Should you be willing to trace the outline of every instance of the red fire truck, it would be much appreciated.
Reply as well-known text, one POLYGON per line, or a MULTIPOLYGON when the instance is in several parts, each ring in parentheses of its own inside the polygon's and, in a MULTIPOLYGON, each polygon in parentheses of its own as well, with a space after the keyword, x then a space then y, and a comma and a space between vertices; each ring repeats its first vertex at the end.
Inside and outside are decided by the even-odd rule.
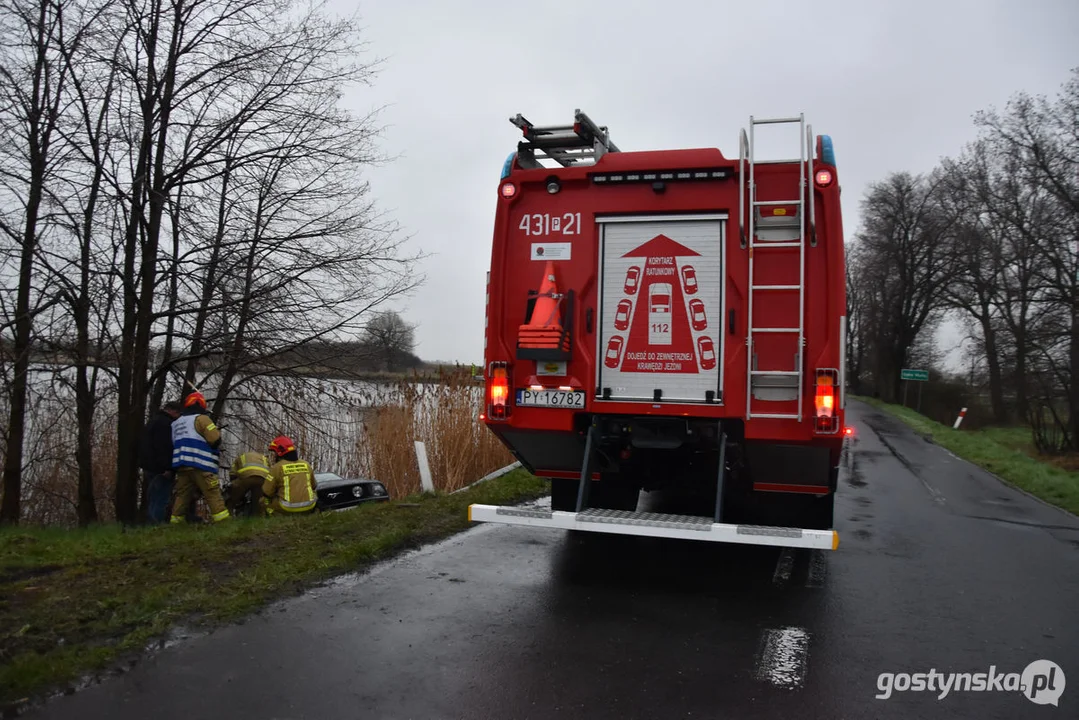
POLYGON ((472 505, 470 520, 601 532, 834 550, 833 502, 847 427, 844 423, 845 273, 839 187, 831 138, 815 135, 802 116, 751 120, 741 132, 738 159, 727 159, 718 148, 623 152, 613 144, 608 131, 577 110, 572 125, 538 128, 520 115, 511 120, 524 136, 506 162, 499 185, 487 296, 484 421, 527 470, 552 482, 551 510, 472 505), (755 159, 756 127, 779 124, 798 126, 800 155, 778 160, 755 159), (637 512, 641 489, 679 498, 694 514, 637 512))

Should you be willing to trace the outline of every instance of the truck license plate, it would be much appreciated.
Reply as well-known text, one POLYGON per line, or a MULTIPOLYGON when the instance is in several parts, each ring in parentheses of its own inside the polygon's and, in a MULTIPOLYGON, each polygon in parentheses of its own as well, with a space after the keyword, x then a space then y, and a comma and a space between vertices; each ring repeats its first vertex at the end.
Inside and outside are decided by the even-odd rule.
POLYGON ((517 405, 522 406, 561 407, 583 409, 585 405, 585 393, 581 391, 543 390, 536 390, 522 389, 517 391, 517 405))

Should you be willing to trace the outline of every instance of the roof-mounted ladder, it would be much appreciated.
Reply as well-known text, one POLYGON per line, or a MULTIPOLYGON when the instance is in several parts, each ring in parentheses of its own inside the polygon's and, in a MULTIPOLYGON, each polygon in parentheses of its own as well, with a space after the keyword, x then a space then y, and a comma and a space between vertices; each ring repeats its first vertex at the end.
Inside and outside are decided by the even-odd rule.
POLYGON ((575 112, 574 124, 562 126, 538 127, 519 114, 509 121, 522 130, 525 140, 518 143, 517 163, 523 169, 536 169, 544 167, 539 160, 550 159, 565 167, 579 164, 583 161, 589 161, 592 165, 606 153, 619 151, 611 140, 607 128, 598 126, 578 108, 575 112))
POLYGON ((744 128, 740 136, 740 226, 742 246, 749 245, 748 259, 750 284, 748 298, 747 355, 748 359, 746 418, 802 419, 804 371, 805 319, 806 205, 805 201, 807 182, 806 161, 813 149, 808 147, 807 130, 803 113, 796 117, 759 119, 750 116, 748 140, 744 128), (797 285, 754 285, 754 265, 756 252, 799 247, 799 281, 797 285), (794 124, 799 125, 800 155, 796 158, 780 160, 757 161, 754 155, 755 141, 754 130, 757 125, 794 124), (754 297, 756 293, 778 290, 798 291, 798 325, 786 327, 761 327, 754 324, 754 297), (755 172, 756 164, 799 163, 799 180, 796 198, 758 201, 755 172), (796 335, 795 367, 785 370, 759 370, 755 367, 754 334, 777 333, 796 335), (782 387, 790 388, 792 381, 796 383, 796 413, 765 413, 753 411, 753 388, 782 387), (766 239, 757 235, 765 229, 763 216, 758 223, 758 209, 777 206, 794 207, 799 222, 790 224, 789 228, 767 228, 781 231, 766 239), (782 236, 783 230, 798 234, 793 238, 782 236), (741 195, 748 186, 749 202, 741 195), (745 174, 748 161, 748 182, 745 174), (744 217, 748 210, 748 224, 744 217))

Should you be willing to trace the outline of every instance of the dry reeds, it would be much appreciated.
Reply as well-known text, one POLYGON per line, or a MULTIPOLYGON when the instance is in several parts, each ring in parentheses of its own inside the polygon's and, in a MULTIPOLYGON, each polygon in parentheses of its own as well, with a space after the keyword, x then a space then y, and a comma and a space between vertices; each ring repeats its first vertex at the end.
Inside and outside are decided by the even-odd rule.
POLYGON ((434 485, 437 491, 449 492, 465 486, 492 471, 511 463, 513 459, 509 452, 479 420, 483 398, 483 389, 472 382, 471 373, 464 369, 440 372, 437 382, 420 384, 400 383, 395 403, 379 408, 368 428, 367 436, 372 475, 386 484, 392 495, 399 496, 417 492, 421 489, 414 444, 418 440, 425 443, 434 485))

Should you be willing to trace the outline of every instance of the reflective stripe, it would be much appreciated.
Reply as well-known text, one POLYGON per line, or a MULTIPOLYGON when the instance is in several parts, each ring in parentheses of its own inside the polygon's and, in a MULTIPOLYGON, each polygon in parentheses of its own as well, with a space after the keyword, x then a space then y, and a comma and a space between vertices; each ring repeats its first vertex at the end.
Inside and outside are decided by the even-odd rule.
POLYGON ((171 432, 173 444, 172 468, 189 467, 214 473, 218 473, 219 459, 218 453, 195 428, 196 415, 186 415, 178 418, 171 424, 171 432))
POLYGON ((209 431, 216 430, 217 428, 216 424, 212 422, 211 422, 207 425, 206 429, 207 433, 209 431))
POLYGON ((307 509, 315 505, 315 501, 311 500, 303 503, 293 503, 285 501, 279 501, 279 504, 283 510, 307 509))
POLYGON ((271 478, 270 471, 263 454, 252 452, 245 452, 236 457, 230 470, 230 474, 241 476, 246 475, 260 477, 264 479, 271 478))
POLYGON ((280 486, 277 490, 276 502, 279 510, 286 512, 298 512, 310 510, 317 506, 317 497, 313 487, 313 472, 309 463, 305 461, 281 462, 273 466, 272 475, 276 480, 280 473, 280 486), (294 494, 292 485, 294 482, 298 485, 294 494))
MULTIPOLYGON (((196 461, 204 463, 216 461, 216 457, 196 449, 188 448, 178 448, 174 450, 174 459, 182 457, 186 460, 196 461)), ((216 464, 213 466, 216 471, 216 464)))
POLYGON ((189 441, 181 440, 176 446, 186 454, 199 457, 205 460, 216 460, 218 456, 211 450, 207 450, 189 441))
POLYGON ((215 523, 227 519, 231 518, 230 512, 226 509, 212 515, 212 518, 215 523))
POLYGON ((172 515, 170 518, 170 524, 181 524, 185 523, 185 518, 182 516, 172 515))

